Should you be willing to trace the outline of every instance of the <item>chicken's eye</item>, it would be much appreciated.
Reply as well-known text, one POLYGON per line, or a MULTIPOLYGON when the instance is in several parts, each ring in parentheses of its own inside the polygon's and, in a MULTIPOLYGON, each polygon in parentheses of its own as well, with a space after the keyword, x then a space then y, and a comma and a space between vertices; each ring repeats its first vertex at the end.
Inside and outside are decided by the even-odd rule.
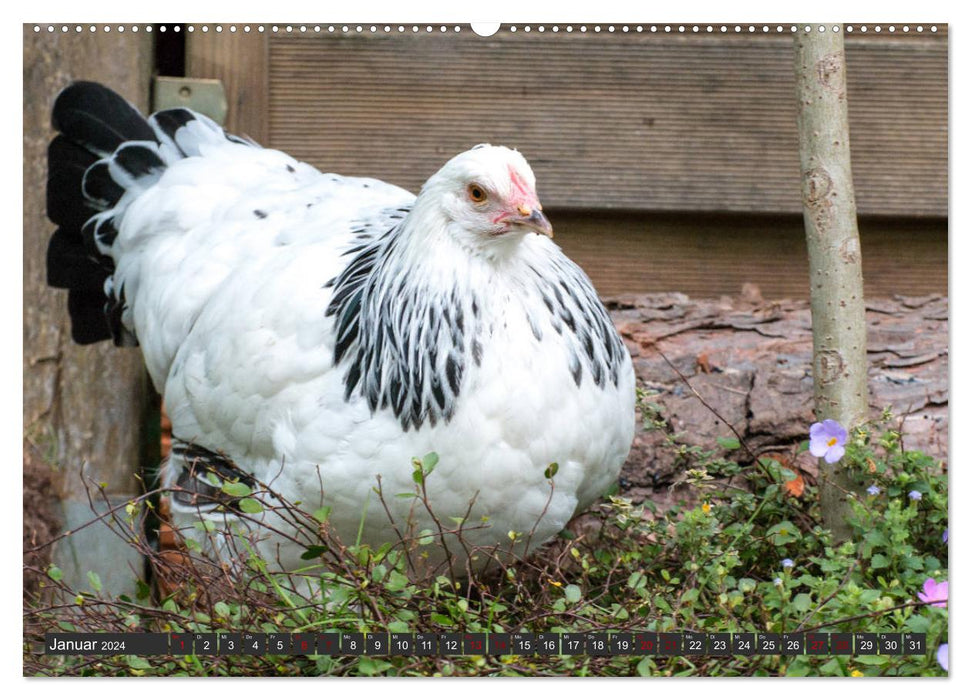
POLYGON ((485 202, 487 199, 487 194, 484 188, 476 183, 473 183, 468 186, 468 196, 474 203, 479 204, 485 202))

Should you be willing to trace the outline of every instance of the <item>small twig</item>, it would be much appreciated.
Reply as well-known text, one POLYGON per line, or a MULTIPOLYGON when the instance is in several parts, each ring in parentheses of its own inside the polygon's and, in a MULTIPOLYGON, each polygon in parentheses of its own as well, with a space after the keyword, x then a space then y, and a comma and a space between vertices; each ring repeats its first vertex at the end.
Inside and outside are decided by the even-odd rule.
POLYGON ((141 502, 155 495, 159 495, 168 489, 155 489, 139 496, 127 500, 123 503, 109 508, 109 510, 101 514, 96 514, 94 518, 78 526, 72 530, 67 530, 53 538, 42 544, 22 550, 24 555, 35 553, 52 546, 59 541, 76 533, 96 523, 109 518, 121 509, 126 508, 129 504, 141 502))
POLYGON ((553 478, 549 479, 550 488, 549 495, 543 508, 533 525, 526 539, 524 553, 529 551, 529 545, 535 532, 541 521, 546 514, 553 498, 555 489, 555 482, 553 478))
POLYGON ((402 535, 397 526, 383 495, 382 480, 380 473, 376 477, 377 483, 376 491, 380 502, 388 518, 390 524, 396 535, 401 543, 408 566, 408 571, 415 571, 411 558, 407 539, 402 535))
POLYGON ((922 601, 911 601, 881 610, 839 619, 820 624, 816 626, 807 628, 797 628, 797 631, 804 632, 809 632, 828 627, 832 627, 849 622, 863 619, 879 617, 893 611, 940 602, 948 602, 944 600, 930 601, 926 603, 922 601))
POLYGON ((745 450, 753 461, 757 464, 757 458, 754 452, 748 446, 744 438, 728 420, 726 419, 702 397, 700 393, 692 387, 687 378, 665 355, 656 344, 652 344, 653 349, 659 354, 664 361, 678 376, 696 398, 719 420, 729 428, 739 441, 740 444, 745 450))
POLYGON ((448 567, 450 578, 454 581, 456 578, 452 561, 453 557, 448 547, 445 537, 445 532, 439 519, 432 509, 429 501, 426 486, 426 481, 427 475, 423 475, 420 485, 421 499, 426 511, 432 519, 438 530, 439 536, 439 540, 444 551, 448 567))

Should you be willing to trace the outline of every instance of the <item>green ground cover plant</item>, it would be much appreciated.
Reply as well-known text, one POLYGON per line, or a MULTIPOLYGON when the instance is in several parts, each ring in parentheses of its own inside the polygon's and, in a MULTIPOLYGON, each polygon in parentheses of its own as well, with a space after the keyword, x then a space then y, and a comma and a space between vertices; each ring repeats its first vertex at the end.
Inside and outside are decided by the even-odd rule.
MULTIPOLYGON (((687 445, 672 431, 659 406, 643 393, 639 405, 646 428, 664 432, 666 448, 675 452, 693 496, 664 510, 614 494, 596 510, 596 526, 567 532, 526 560, 496 566, 487 574, 456 580, 444 575, 421 581, 410 576, 403 548, 390 545, 377 549, 338 542, 328 533, 326 509, 310 514, 288 505, 316 540, 306 552, 311 588, 294 575, 278 574, 241 539, 235 571, 207 564, 198 543, 188 542, 182 558, 163 560, 143 536, 142 526, 153 507, 152 494, 115 513, 114 528, 180 582, 165 596, 143 579, 134 598, 104 596, 98 575, 92 571, 87 591, 68 590, 57 567, 46 569, 40 593, 25 607, 24 673, 28 675, 197 676, 336 675, 379 676, 946 676, 948 619, 947 474, 939 458, 908 449, 891 413, 848 433, 826 432, 827 448, 842 447, 842 460, 858 488, 846 494, 852 505, 852 538, 839 543, 820 525, 817 486, 778 456, 756 456, 736 437, 709 446, 687 445), (36 653, 45 632, 328 632, 692 632, 918 632, 926 634, 926 655, 597 656, 593 655, 342 656, 316 655, 112 657, 47 656, 36 653)), ((242 493, 241 484, 224 485, 254 515, 272 502, 263 491, 242 493)), ((415 498, 422 499, 424 479, 434 479, 435 454, 414 459, 415 498)), ((816 449, 809 439, 792 450, 816 449)), ((551 464, 546 476, 555 483, 556 467, 551 464)))

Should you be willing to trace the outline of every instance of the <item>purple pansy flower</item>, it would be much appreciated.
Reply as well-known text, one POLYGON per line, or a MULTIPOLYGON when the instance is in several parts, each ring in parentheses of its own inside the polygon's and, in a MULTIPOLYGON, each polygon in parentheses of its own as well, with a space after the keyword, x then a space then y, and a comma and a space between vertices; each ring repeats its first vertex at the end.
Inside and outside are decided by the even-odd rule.
POLYGON ((823 458, 827 463, 831 464, 840 460, 845 452, 844 446, 847 440, 847 431, 836 421, 829 418, 820 423, 814 423, 810 428, 810 441, 809 450, 812 455, 818 458, 823 458))
POLYGON ((929 578, 924 582, 922 591, 917 594, 920 601, 931 605, 935 607, 947 607, 948 593, 948 581, 936 582, 934 578, 929 578))
POLYGON ((918 501, 922 499, 922 493, 916 490, 913 490, 908 493, 908 497, 913 501, 918 501))
POLYGON ((948 671, 948 643, 943 643, 945 644, 941 644, 936 654, 936 660, 945 671, 948 671))

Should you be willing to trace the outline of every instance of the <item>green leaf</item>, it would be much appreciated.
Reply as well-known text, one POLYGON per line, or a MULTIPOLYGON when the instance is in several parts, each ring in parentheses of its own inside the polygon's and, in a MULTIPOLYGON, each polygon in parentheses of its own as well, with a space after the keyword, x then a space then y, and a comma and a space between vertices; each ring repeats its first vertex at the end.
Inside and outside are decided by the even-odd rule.
POLYGON ((432 471, 437 465, 439 461, 439 455, 435 452, 430 452, 421 459, 423 469, 426 476, 432 472, 432 471))
POLYGON ((371 580, 377 582, 381 582, 387 574, 387 567, 382 564, 377 564, 379 565, 374 566, 370 574, 371 580))
POLYGON ((845 674, 838 658, 833 658, 821 665, 820 670, 821 674, 828 676, 845 676, 845 674))
POLYGON ((576 603, 581 599, 582 595, 580 587, 574 584, 569 584, 564 589, 564 594, 567 601, 572 603, 576 603))
POLYGON ((886 665, 890 659, 886 656, 853 656, 853 663, 865 665, 878 666, 886 665))
POLYGON ((52 580, 57 581, 61 581, 63 577, 63 571, 56 566, 51 564, 47 570, 47 574, 52 580))
POLYGON ((925 563, 922 557, 916 556, 904 556, 901 561, 903 567, 916 571, 920 571, 924 570, 925 563))
POLYGON ((442 626, 451 627, 453 623, 451 618, 439 613, 432 613, 430 617, 431 621, 442 626))
POLYGON ((327 547, 316 545, 308 547, 300 556, 302 560, 307 561, 317 559, 328 551, 327 547))
POLYGON ((783 521, 771 527, 766 533, 772 536, 772 540, 775 545, 781 545, 797 541, 802 537, 797 527, 789 521, 783 521))
POLYGON ((804 658, 796 658, 786 667, 785 672, 786 676, 793 677, 805 677, 809 675, 812 670, 811 668, 804 658))
POLYGON ((220 617, 225 618, 229 618, 231 615, 231 609, 228 604, 223 601, 218 601, 214 606, 214 612, 220 617))
POLYGON ((100 593, 102 589, 102 583, 99 575, 95 572, 87 571, 87 577, 89 582, 92 588, 96 593, 100 593))
POLYGON ((358 663, 358 669, 361 674, 367 676, 374 676, 382 673, 392 666, 389 662, 379 659, 362 656, 358 663))
POLYGON ((620 490, 620 486, 619 481, 615 480, 616 481, 611 482, 605 491, 601 494, 602 498, 607 499, 618 494, 620 490))
POLYGON ((908 618, 905 624, 911 631, 919 633, 926 633, 930 630, 931 622, 927 617, 915 613, 908 618))
POLYGON ((800 612, 806 612, 810 610, 812 606, 812 599, 810 595, 805 593, 799 593, 793 600, 793 607, 800 612))
POLYGON ((648 677, 653 675, 654 666, 651 657, 646 656, 636 665, 636 671, 639 676, 648 677))
MULTIPOLYGON (((391 570, 385 583, 386 588, 390 591, 395 592, 403 590, 409 583, 408 577, 395 570, 391 570)), ((405 630, 390 630, 393 631, 407 631, 405 630)))
POLYGON ((238 507, 243 513, 253 514, 260 513, 264 510, 262 504, 257 500, 250 498, 244 498, 239 501, 238 507))
POLYGON ((400 620, 392 620, 387 625, 387 630, 392 633, 405 633, 409 632, 410 627, 408 623, 404 621, 400 620))
POLYGON ((741 448, 741 444, 737 437, 718 437, 717 442, 721 447, 727 450, 733 450, 741 448))
POLYGON ((558 463, 554 462, 549 464, 549 465, 544 472, 545 479, 551 479, 557 474, 559 467, 558 463))
POLYGON ((752 591, 756 589, 757 583, 754 579, 748 578, 739 579, 737 587, 740 592, 747 593, 752 591))
POLYGON ((251 495, 252 489, 244 483, 240 482, 227 482, 222 485, 221 490, 228 495, 238 498, 243 498, 251 495))
POLYGON ((612 607, 611 615, 616 619, 621 621, 629 619, 630 614, 626 608, 615 603, 612 607))
POLYGON ((324 506, 313 512, 313 517, 320 522, 326 522, 329 518, 332 508, 329 506, 324 506))
POLYGON ((870 561, 871 568, 876 569, 882 569, 888 567, 890 562, 885 555, 881 554, 874 554, 870 561))
POLYGON ((131 668, 137 670, 147 670, 152 668, 152 666, 149 662, 142 658, 137 656, 127 656, 126 659, 127 665, 131 668))
POLYGON ((867 532, 864 537, 866 542, 874 546, 888 546, 890 543, 883 531, 876 529, 872 529, 867 532))

